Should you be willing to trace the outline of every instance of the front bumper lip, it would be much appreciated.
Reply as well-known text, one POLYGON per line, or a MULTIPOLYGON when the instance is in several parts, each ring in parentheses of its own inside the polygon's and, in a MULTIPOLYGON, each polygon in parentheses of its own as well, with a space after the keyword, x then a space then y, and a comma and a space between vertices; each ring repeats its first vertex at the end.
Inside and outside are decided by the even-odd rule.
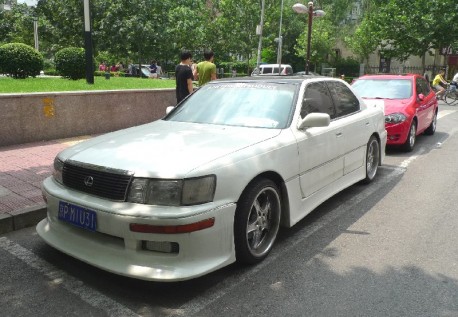
POLYGON ((107 244, 103 244, 103 240, 94 241, 90 236, 90 232, 75 232, 82 230, 75 228, 75 229, 60 225, 53 225, 47 219, 43 219, 36 227, 37 232, 46 243, 60 251, 89 264, 109 272, 133 278, 151 281, 158 281, 169 282, 186 280, 198 277, 214 271, 235 261, 235 257, 230 254, 212 257, 203 258, 187 262, 179 260, 180 257, 176 257, 165 254, 158 256, 149 255, 147 251, 131 250, 112 244, 107 240, 107 244))
MULTIPOLYGON (((182 218, 158 217, 144 217, 145 213, 144 206, 140 206, 141 210, 137 210, 135 204, 123 203, 107 204, 111 209, 110 213, 102 209, 101 199, 84 195, 85 201, 80 198, 78 193, 73 193, 51 179, 47 179, 43 186, 43 193, 47 196, 48 210, 47 218, 41 221, 36 228, 39 235, 49 245, 75 258, 94 266, 113 273, 134 278, 152 281, 177 281, 195 278, 214 271, 231 263, 235 262, 235 251, 233 239, 233 221, 236 207, 236 203, 226 204, 205 210, 199 209, 194 213, 186 210, 187 216, 182 218), (69 202, 92 209, 97 213, 97 231, 93 232, 79 228, 61 221, 57 217, 60 200, 69 202), (129 223, 136 223, 156 225, 178 225, 197 222, 214 216, 215 222, 212 227, 190 233, 168 234, 146 233, 132 232, 129 228, 129 223), (143 241, 164 242, 172 242, 179 245, 179 253, 165 253, 146 250, 142 248, 143 241)), ((150 215, 155 209, 150 209, 150 215)))
POLYGON ((387 145, 401 145, 405 143, 406 142, 410 127, 410 122, 406 121, 400 123, 394 124, 385 125, 387 133, 387 145))

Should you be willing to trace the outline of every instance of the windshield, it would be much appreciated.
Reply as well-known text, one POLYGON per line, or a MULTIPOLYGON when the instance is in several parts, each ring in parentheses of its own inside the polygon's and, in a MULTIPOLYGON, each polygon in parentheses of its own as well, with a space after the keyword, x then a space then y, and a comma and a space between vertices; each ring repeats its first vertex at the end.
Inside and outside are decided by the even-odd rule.
POLYGON ((168 116, 164 120, 174 121, 237 126, 282 129, 288 126, 293 112, 295 96, 295 92, 299 88, 299 84, 266 83, 256 82, 234 83, 223 83, 207 84, 194 93, 186 100, 174 111, 168 116))
POLYGON ((412 95, 412 85, 410 79, 358 79, 353 83, 352 88, 363 98, 370 98, 393 99, 409 99, 412 95))

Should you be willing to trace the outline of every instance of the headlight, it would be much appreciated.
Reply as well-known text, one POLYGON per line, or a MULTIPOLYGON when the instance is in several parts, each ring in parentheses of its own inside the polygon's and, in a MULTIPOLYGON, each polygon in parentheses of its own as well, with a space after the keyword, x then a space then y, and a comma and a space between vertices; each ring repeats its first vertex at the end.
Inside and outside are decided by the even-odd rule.
POLYGON ((64 162, 59 159, 56 157, 54 160, 54 167, 53 176, 56 181, 62 184, 63 184, 62 172, 63 170, 64 162))
POLYGON ((407 119, 405 115, 401 113, 392 113, 394 114, 385 115, 385 123, 398 123, 403 122, 407 119))
POLYGON ((210 175, 202 177, 179 180, 147 179, 143 178, 134 178, 130 187, 128 197, 129 202, 145 204, 174 206, 189 205, 195 205, 213 201, 216 184, 216 175, 210 175))

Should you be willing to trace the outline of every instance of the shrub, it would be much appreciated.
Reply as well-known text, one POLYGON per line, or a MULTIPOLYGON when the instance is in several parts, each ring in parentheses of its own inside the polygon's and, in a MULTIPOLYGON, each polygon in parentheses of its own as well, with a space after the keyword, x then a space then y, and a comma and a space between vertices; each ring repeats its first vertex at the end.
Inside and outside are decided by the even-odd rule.
POLYGON ((14 78, 18 78, 23 79, 32 76, 34 77, 40 74, 40 72, 43 68, 43 56, 32 47, 22 43, 11 43, 0 46, 0 73, 8 74, 14 78))
POLYGON ((339 77, 341 74, 345 74, 346 77, 358 77, 359 75, 359 71, 360 63, 356 60, 350 57, 349 57, 345 59, 340 59, 335 62, 334 66, 336 69, 336 73, 339 77))
POLYGON ((45 69, 44 72, 45 75, 52 76, 58 76, 61 74, 59 73, 54 69, 45 69))
POLYGON ((85 57, 85 52, 83 48, 70 47, 62 49, 55 54, 55 60, 56 70, 60 73, 62 77, 67 78, 74 80, 81 79, 85 78, 85 64, 86 66, 85 57))

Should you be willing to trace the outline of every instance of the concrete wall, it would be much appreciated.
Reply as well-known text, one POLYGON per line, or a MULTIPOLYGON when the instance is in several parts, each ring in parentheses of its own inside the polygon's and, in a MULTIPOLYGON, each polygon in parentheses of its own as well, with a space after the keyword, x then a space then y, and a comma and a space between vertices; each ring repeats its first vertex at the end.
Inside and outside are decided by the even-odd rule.
POLYGON ((83 135, 100 134, 142 124, 156 120, 164 116, 167 107, 176 105, 175 89, 163 89, 159 90, 139 90, 105 91, 65 92, 53 93, 0 94, 0 146, 19 144, 38 141, 58 139, 83 135))

